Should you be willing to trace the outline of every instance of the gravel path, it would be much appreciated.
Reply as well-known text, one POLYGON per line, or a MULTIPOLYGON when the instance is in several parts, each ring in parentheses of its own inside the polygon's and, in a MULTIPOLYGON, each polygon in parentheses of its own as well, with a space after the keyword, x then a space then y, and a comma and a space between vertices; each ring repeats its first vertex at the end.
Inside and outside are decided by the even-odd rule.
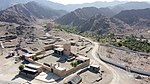
MULTIPOLYGON (((109 70, 110 70, 113 75, 113 79, 112 80, 109 84, 139 84, 135 79, 134 81, 134 77, 133 79, 132 74, 122 70, 113 66, 111 66, 102 61, 98 58, 97 57, 97 52, 99 48, 99 44, 97 42, 93 42, 92 40, 79 36, 80 37, 85 39, 91 42, 95 45, 92 51, 92 55, 94 59, 109 70)), ((79 35, 74 35, 77 36, 79 35)))

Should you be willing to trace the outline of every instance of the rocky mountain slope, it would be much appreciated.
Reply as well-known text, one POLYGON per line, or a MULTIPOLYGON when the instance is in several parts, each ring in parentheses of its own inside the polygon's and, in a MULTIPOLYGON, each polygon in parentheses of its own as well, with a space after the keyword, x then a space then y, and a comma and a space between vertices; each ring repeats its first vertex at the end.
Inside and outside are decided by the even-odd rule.
POLYGON ((99 8, 100 13, 105 16, 112 17, 117 14, 116 12, 111 9, 107 7, 105 8, 99 8))
POLYGON ((114 2, 104 2, 100 1, 91 3, 77 4, 71 4, 65 5, 53 2, 52 2, 49 0, 0 0, 0 10, 3 10, 11 6, 22 3, 23 4, 27 3, 28 2, 33 1, 37 2, 42 5, 45 6, 46 6, 53 9, 59 10, 63 10, 72 11, 79 8, 88 7, 99 7, 97 8, 104 7, 113 6, 124 3, 126 2, 112 1, 114 2))
POLYGON ((122 11, 123 10, 139 9, 150 8, 150 4, 146 2, 135 2, 119 1, 105 2, 99 1, 91 3, 77 4, 71 4, 65 5, 58 3, 53 2, 49 0, 0 0, 0 10, 3 10, 14 5, 22 3, 22 4, 26 4, 27 2, 34 1, 38 3, 43 6, 44 6, 57 10, 61 10, 72 11, 79 8, 88 7, 92 7, 103 8, 107 8, 107 7, 111 9, 116 14, 122 11))
POLYGON ((127 3, 123 1, 115 1, 109 2, 105 1, 107 2, 101 1, 97 1, 92 3, 76 4, 69 4, 65 6, 65 10, 72 11, 79 8, 88 7, 93 7, 100 8, 113 7, 117 5, 127 3))
POLYGON ((126 10, 139 9, 143 9, 150 8, 150 4, 146 2, 128 2, 126 3, 117 5, 111 8, 111 10, 113 10, 116 14, 122 11, 122 10, 126 10))
POLYGON ((81 8, 74 10, 76 11, 73 11, 65 15, 64 16, 57 19, 56 22, 63 25, 69 25, 78 26, 82 24, 86 21, 92 17, 96 15, 102 14, 103 15, 110 16, 114 15, 113 11, 112 11, 108 8, 101 8, 99 9, 95 7, 87 7, 80 9, 81 8))
POLYGON ((57 23, 64 25, 70 25, 77 26, 81 24, 87 20, 88 19, 97 14, 99 14, 99 12, 98 8, 92 7, 86 7, 88 8, 76 9, 76 10, 71 12, 56 20, 57 23))
POLYGON ((142 32, 144 31, 148 31, 147 29, 149 28, 150 20, 150 8, 145 9, 131 10, 127 10, 123 11, 113 17, 108 15, 111 14, 113 15, 113 13, 115 14, 111 9, 107 8, 100 8, 100 9, 93 7, 85 7, 87 8, 78 9, 69 13, 58 19, 55 21, 59 24, 66 25, 71 25, 76 26, 79 31, 84 32, 93 32, 101 34, 110 33, 108 32, 113 32, 119 34, 127 33, 130 34, 134 32, 135 34, 136 35, 140 33, 141 32, 148 34, 148 32, 142 32))
POLYGON ((100 9, 93 7, 84 7, 86 8, 78 9, 76 10, 71 12, 56 20, 57 23, 64 25, 72 25, 77 27, 77 31, 78 30, 81 32, 93 32, 101 34, 112 32, 120 33, 124 32, 124 29, 129 28, 130 28, 130 26, 124 23, 124 22, 114 18, 108 17, 107 16, 109 16, 109 14, 113 14, 113 11, 109 11, 111 10, 108 8, 100 8, 100 9), (106 16, 104 16, 104 15, 108 15, 106 16))
POLYGON ((141 25, 150 26, 149 24, 150 22, 150 8, 145 9, 133 10, 127 10, 123 11, 116 15, 114 17, 119 19, 132 26, 137 26, 141 25))
POLYGON ((77 29, 82 32, 92 32, 100 34, 105 34, 110 32, 119 33, 123 33, 125 29, 126 30, 128 28, 129 28, 131 27, 127 24, 126 24, 123 22, 115 18, 111 18, 104 16, 100 14, 98 15, 97 15, 91 18, 84 23, 80 25, 77 29))
POLYGON ((21 4, 26 3, 31 1, 33 0, 0 0, 0 10, 4 10, 7 9, 7 8, 17 4, 20 4, 23 3, 21 4))
POLYGON ((63 11, 55 10, 44 7, 35 2, 30 2, 26 4, 18 4, 11 7, 5 10, 1 11, 0 12, 0 21, 9 22, 11 22, 21 24, 26 24, 36 21, 36 18, 43 19, 50 19, 54 17, 58 17, 63 15, 67 12, 63 11))
POLYGON ((57 9, 61 8, 59 9, 64 9, 63 5, 64 6, 65 5, 61 4, 52 2, 48 0, 0 0, 0 10, 4 10, 7 9, 7 8, 17 4, 25 4, 29 2, 34 1, 44 6, 47 6, 54 9, 56 8, 57 9))

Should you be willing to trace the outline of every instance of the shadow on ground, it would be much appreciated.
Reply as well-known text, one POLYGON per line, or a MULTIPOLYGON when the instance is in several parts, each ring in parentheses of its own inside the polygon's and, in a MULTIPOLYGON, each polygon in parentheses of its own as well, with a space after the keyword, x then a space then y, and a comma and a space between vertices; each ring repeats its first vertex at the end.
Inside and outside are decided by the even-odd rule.
POLYGON ((34 78, 29 77, 29 76, 18 74, 13 78, 11 79, 12 81, 17 79, 20 78, 24 79, 28 81, 32 81, 34 78))

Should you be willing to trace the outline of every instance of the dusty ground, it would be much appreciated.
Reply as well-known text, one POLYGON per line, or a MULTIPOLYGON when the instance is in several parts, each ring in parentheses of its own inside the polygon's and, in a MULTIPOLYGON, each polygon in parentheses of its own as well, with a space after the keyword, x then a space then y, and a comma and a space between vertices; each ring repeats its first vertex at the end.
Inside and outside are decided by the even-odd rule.
POLYGON ((123 65, 128 66, 132 68, 143 70, 148 71, 150 71, 150 57, 145 55, 142 55, 135 53, 122 50, 120 50, 113 48, 104 46, 100 46, 100 51, 103 55, 104 56, 110 60, 112 60, 116 62, 117 63, 121 63, 123 65))
MULTIPOLYGON (((150 71, 150 57, 145 55, 141 55, 136 53, 130 52, 125 51, 116 49, 114 48, 104 46, 100 46, 99 49, 99 53, 101 53, 103 57, 115 63, 130 67, 131 68, 132 68, 145 71, 150 71)), ((141 81, 141 84, 149 84, 150 82, 150 81, 149 77, 145 76, 142 76, 141 74, 142 79, 141 77, 141 80, 138 80, 140 84, 141 81)), ((133 78, 135 74, 132 74, 132 76, 133 78)))
MULTIPOLYGON (((58 30, 53 30, 47 33, 52 36, 49 37, 51 38, 44 40, 40 38, 45 38, 45 36, 47 36, 46 32, 45 34, 42 27, 36 26, 35 29, 36 27, 35 31, 32 31, 33 34, 35 34, 36 38, 39 41, 31 41, 30 35, 26 37, 28 38, 26 39, 23 38, 26 36, 26 33, 31 32, 30 30, 24 31, 23 35, 19 36, 17 39, 13 39, 13 40, 9 42, 5 42, 5 40, 2 41, 4 46, 10 45, 14 45, 15 46, 19 44, 20 39, 21 37, 21 41, 20 46, 21 48, 26 50, 32 53, 42 50, 44 46, 45 46, 49 45, 44 43, 46 42, 49 43, 54 42, 54 44, 59 44, 70 41, 75 41, 76 45, 72 47, 72 49, 73 53, 89 57, 93 60, 91 63, 97 63, 95 62, 91 55, 91 52, 93 45, 89 42, 83 39, 81 39, 78 37, 73 36, 70 34, 62 32, 58 30), (56 41, 56 42, 53 41, 57 40, 56 41)), ((4 57, 7 57, 9 55, 10 51, 13 51, 17 48, 15 47, 11 47, 13 48, 9 48, 1 49, 0 64, 1 64, 0 73, 0 83, 24 83, 28 81, 31 81, 31 83, 36 84, 41 84, 45 83, 43 82, 23 76, 18 75, 19 71, 18 68, 21 63, 22 62, 17 62, 19 63, 15 64, 15 58, 13 57, 11 57, 7 59, 4 57)), ((103 81, 105 81, 108 77, 109 81, 107 79, 107 84, 110 80, 111 81, 112 76, 110 72, 105 67, 101 67, 104 71, 103 78, 102 82, 103 81)), ((26 52, 19 50, 18 49, 18 56, 20 56, 26 52)), ((95 74, 89 73, 87 73, 89 77, 92 76, 96 78, 95 74)), ((5 36, 5 34, 9 29, 1 33, 1 36, 5 36)), ((66 81, 64 80, 62 80, 58 83, 62 84, 66 81)), ((86 80, 83 80, 82 83, 86 84, 86 80)), ((65 79, 70 78, 70 76, 69 76, 65 79)), ((7 26, 4 27, 7 29, 7 26)), ((15 30, 15 27, 12 28, 15 30)), ((15 54, 16 55, 17 57, 17 54, 15 54)), ((46 53, 48 53, 47 51, 46 53)), ((10 27, 11 29, 11 26, 10 27)), ((9 36, 9 33, 8 34, 9 36)))
MULTIPOLYGON (((101 70, 104 71, 103 76, 102 74, 103 78, 100 82, 98 82, 96 83, 95 81, 95 84, 99 84, 99 83, 104 84, 108 84, 112 79, 112 75, 110 71, 104 67, 102 66, 94 60, 94 57, 93 59, 91 52, 92 54, 92 50, 94 45, 91 45, 93 44, 85 39, 81 38, 77 36, 75 36, 71 34, 65 33, 61 31, 56 30, 49 33, 49 34, 63 38, 67 41, 74 41, 76 44, 76 46, 72 46, 72 49, 73 53, 79 53, 79 55, 81 55, 89 57, 91 59, 91 63, 94 64, 99 64, 101 66, 101 70), (58 32, 56 33, 56 31, 58 32), (81 40, 83 41, 80 41, 81 40), (86 48, 83 48, 84 47, 86 48), (106 80, 108 81, 105 81, 106 80)), ((83 79, 85 74, 87 77, 86 79, 90 79, 88 81, 94 81, 95 79, 96 77, 97 79, 97 75, 89 72, 85 72, 87 73, 81 75, 81 76, 83 79), (93 77, 92 79, 90 78, 93 77)), ((69 76, 67 77, 62 81, 59 83, 62 84, 70 78, 73 76, 69 76)), ((83 80, 81 84, 87 84, 87 81, 88 80, 83 80)))
MULTIPOLYGON (((94 84, 107 84, 112 81, 112 78, 115 77, 119 80, 118 83, 123 84, 135 84, 134 83, 138 84, 131 74, 114 67, 113 67, 116 72, 118 77, 114 76, 109 69, 102 65, 93 58, 92 54, 92 50, 94 46, 91 42, 87 41, 87 40, 77 36, 60 31, 56 29, 52 29, 52 30, 48 32, 47 31, 48 35, 43 31, 44 29, 43 27, 35 25, 35 31, 32 31, 33 34, 35 34, 35 41, 31 41, 32 38, 29 37, 33 35, 27 35, 27 39, 22 39, 22 42, 20 43, 20 47, 27 50, 32 53, 43 49, 43 47, 48 45, 50 44, 45 44, 45 42, 48 43, 54 42, 54 44, 60 44, 66 42, 73 41, 77 44, 76 45, 72 47, 72 51, 77 54, 89 57, 92 61, 90 62, 93 64, 99 64, 101 67, 101 71, 105 71, 104 72, 102 76, 103 79, 99 82, 94 84), (46 40, 44 40, 40 38, 45 38, 45 36, 51 37, 48 40, 46 37, 46 40), (128 83, 128 78, 131 82, 129 83, 128 83), (118 74, 120 75, 122 76, 118 76, 118 74), (127 82, 123 82, 126 81, 127 81, 127 82), (55 41, 56 39, 56 43, 55 41)), ((22 62, 17 62, 19 63, 15 64, 15 58, 12 57, 7 59, 4 57, 8 56, 9 52, 16 49, 16 47, 12 47, 14 48, 8 48, 1 50, 0 61, 1 66, 0 69, 0 83, 6 84, 4 83, 8 82, 12 82, 23 83, 29 81, 34 84, 43 84, 46 82, 42 82, 37 80, 22 76, 18 76, 19 71, 18 68, 18 67, 21 63, 22 62)), ((89 82, 94 81, 95 78, 97 78, 97 75, 90 72, 87 72, 83 74, 80 76, 84 79, 83 80, 81 84, 87 84, 87 79, 89 82)), ((8 43, 12 45, 16 45, 19 44, 20 38, 22 38, 26 37, 26 33, 28 32, 32 32, 29 30, 25 31, 24 31, 23 35, 17 38, 8 43)), ((71 75, 64 79, 53 84, 62 84, 67 80, 73 76, 71 75)), ((20 56, 25 53, 25 52, 18 50, 19 56, 20 56)), ((1 35, 5 35, 5 33, 3 32, 0 33, 1 35)), ((7 27, 5 27, 6 29, 7 29, 7 27)), ((4 46, 6 45, 5 43, 4 46)), ((113 66, 108 66, 111 67, 113 66)), ((6 32, 8 30, 5 31, 6 32)))

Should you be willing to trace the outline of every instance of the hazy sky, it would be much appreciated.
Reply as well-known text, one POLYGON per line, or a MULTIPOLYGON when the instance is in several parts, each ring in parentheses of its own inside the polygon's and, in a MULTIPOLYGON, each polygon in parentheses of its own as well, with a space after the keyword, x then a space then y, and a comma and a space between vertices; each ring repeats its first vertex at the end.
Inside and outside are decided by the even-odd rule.
MULTIPOLYGON (((51 1, 60 3, 65 4, 75 4, 88 3, 98 1, 106 1, 110 2, 111 1, 115 1, 113 0, 49 0, 51 1)), ((114 0, 117 1, 150 1, 150 0, 114 0)))

